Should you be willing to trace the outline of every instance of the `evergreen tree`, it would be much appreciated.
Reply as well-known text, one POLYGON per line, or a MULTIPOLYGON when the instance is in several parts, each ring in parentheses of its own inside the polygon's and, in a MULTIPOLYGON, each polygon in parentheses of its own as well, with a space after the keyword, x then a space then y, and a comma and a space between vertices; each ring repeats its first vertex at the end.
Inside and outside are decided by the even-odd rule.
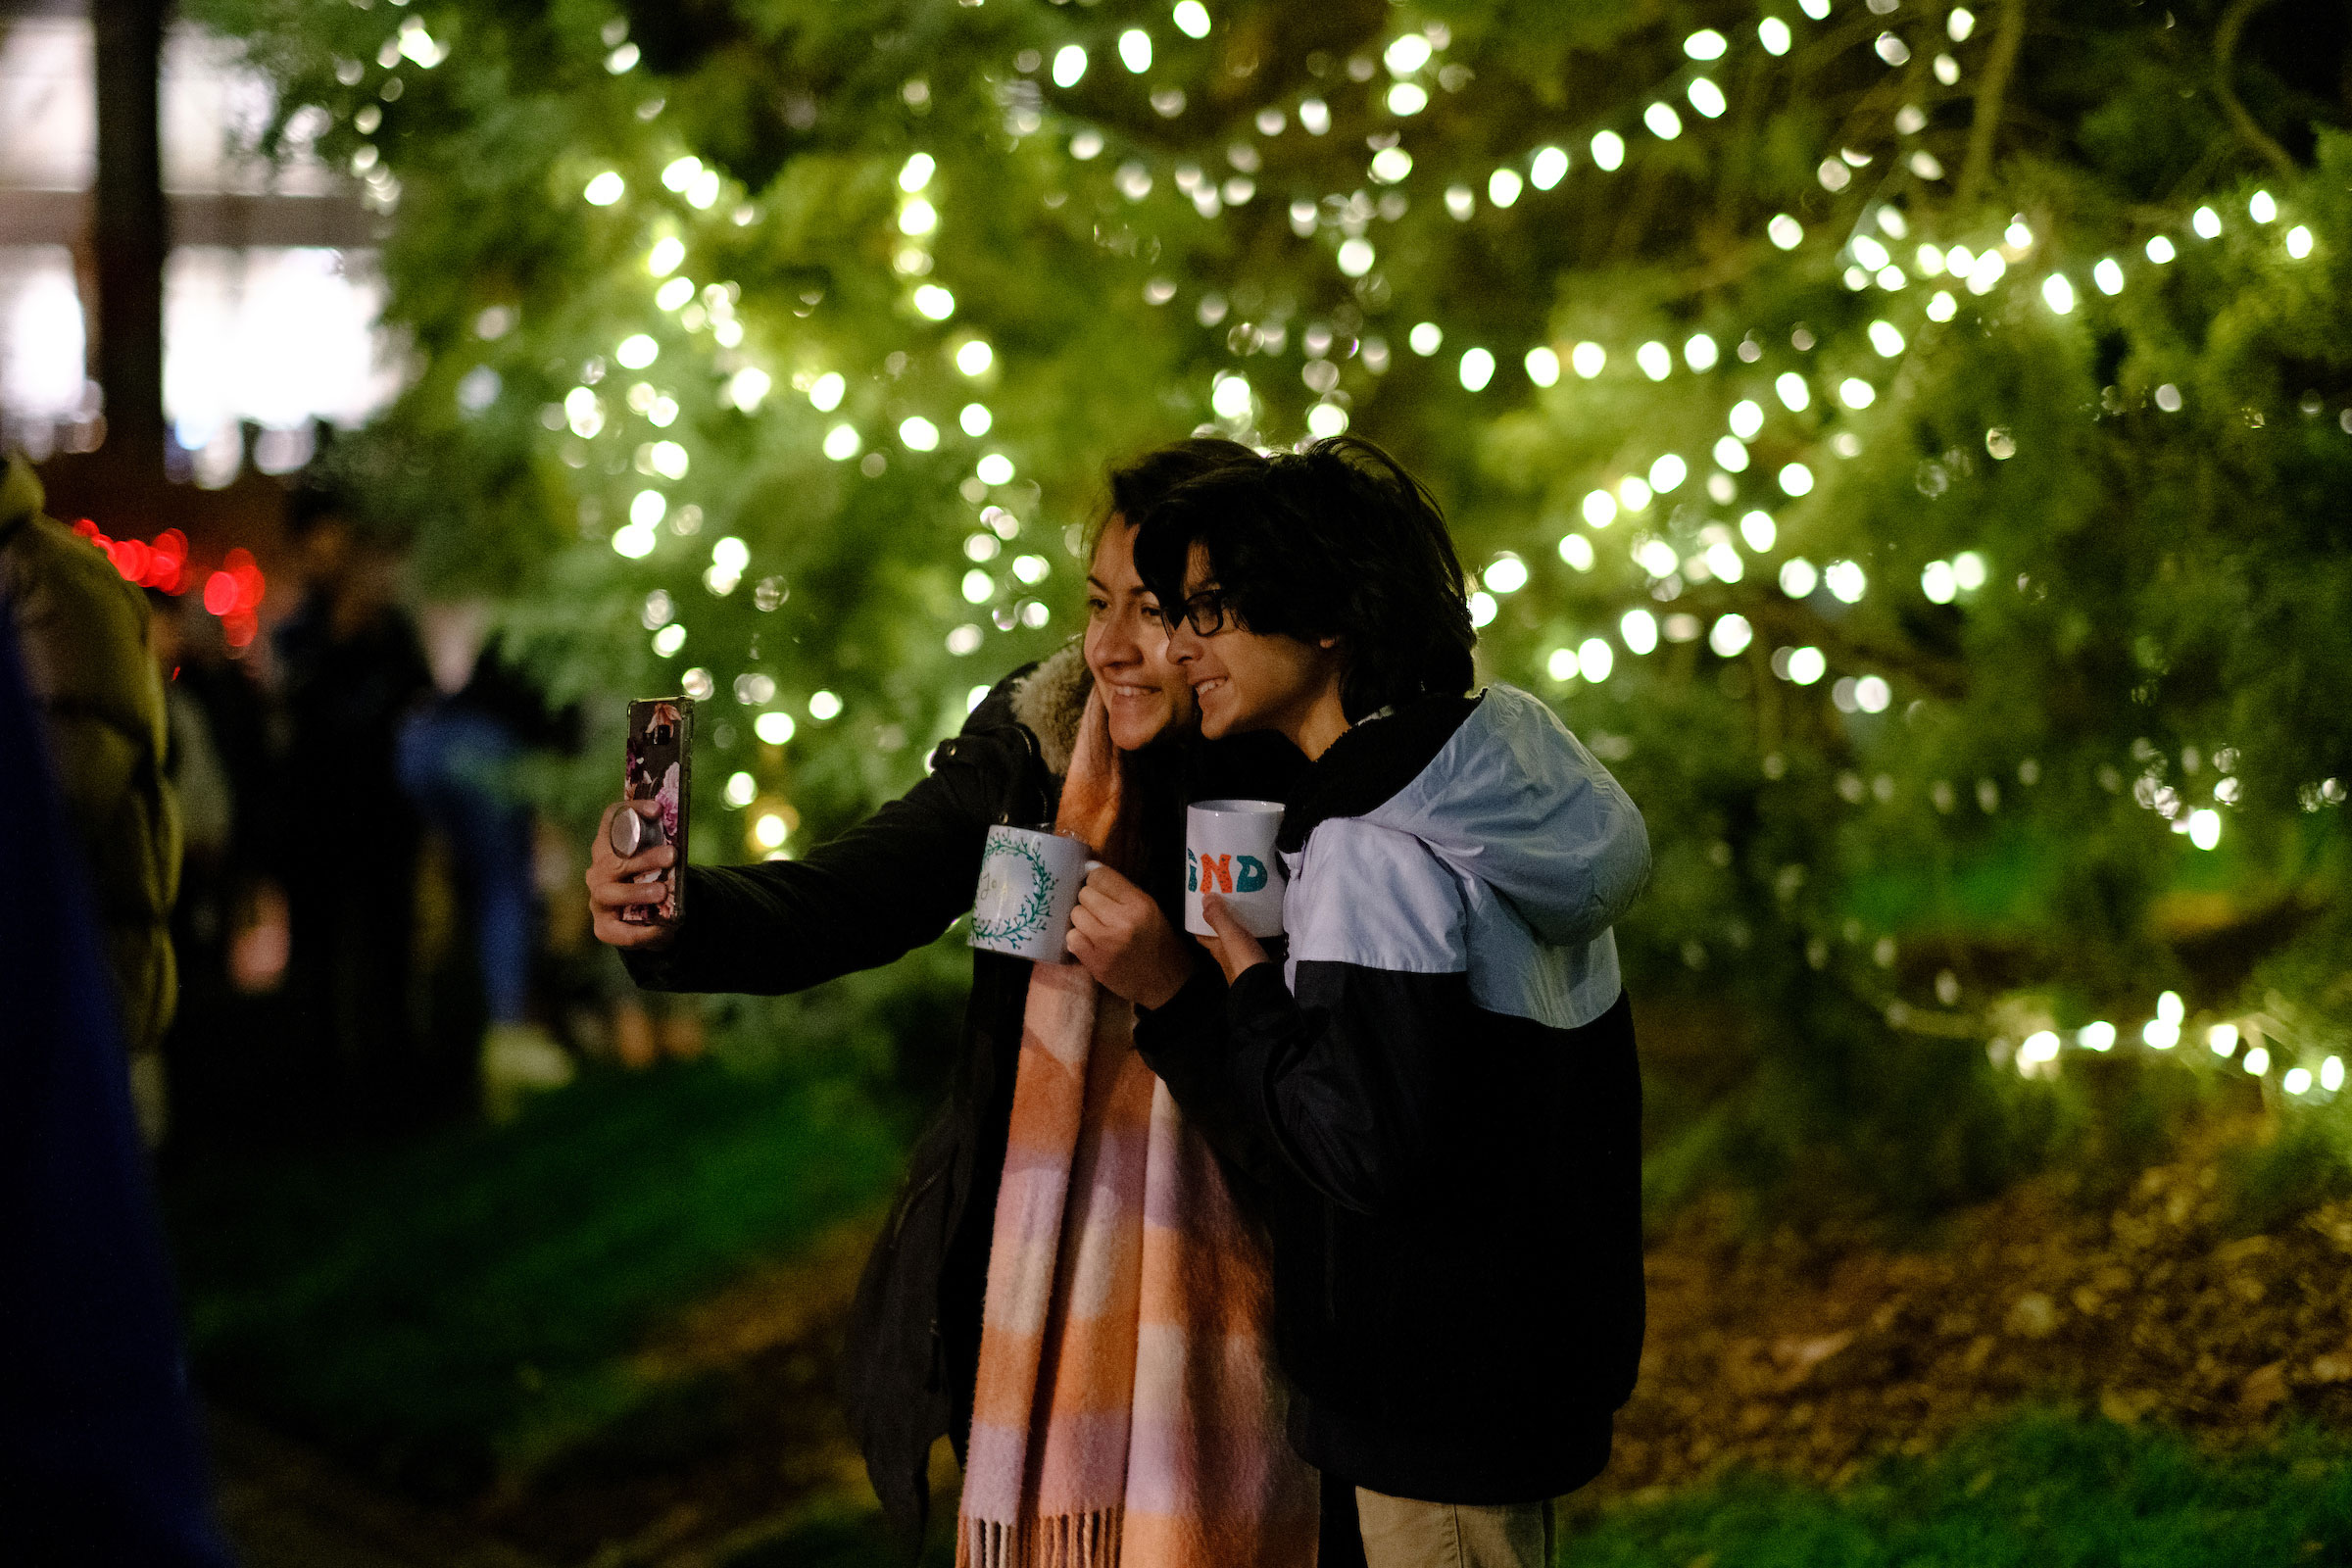
POLYGON ((1479 581, 1485 674, 1544 692, 1643 804, 1658 854, 1654 885, 1620 939, 1651 1030, 1665 1089, 1745 1087, 1689 1129, 1658 1178, 1730 1148, 1924 1200, 1979 1189, 2030 1152, 2057 1114, 2042 1078, 2082 1057, 2156 1053, 2253 1074, 2276 1101, 2332 1102, 2351 1015, 2340 812, 2352 751, 2339 694, 2352 676, 2351 30, 2340 6, 1832 3, 1028 4, 1012 0, 201 0, 281 86, 281 125, 355 172, 390 218, 388 318, 414 348, 412 386, 361 448, 381 513, 414 529, 427 579, 498 591, 546 670, 578 692, 687 690, 707 700, 700 844, 752 855, 821 836, 906 785, 974 693, 1077 629, 1076 541, 1106 461, 1198 429, 1281 445, 1348 428, 1383 442, 1434 482, 1479 581))

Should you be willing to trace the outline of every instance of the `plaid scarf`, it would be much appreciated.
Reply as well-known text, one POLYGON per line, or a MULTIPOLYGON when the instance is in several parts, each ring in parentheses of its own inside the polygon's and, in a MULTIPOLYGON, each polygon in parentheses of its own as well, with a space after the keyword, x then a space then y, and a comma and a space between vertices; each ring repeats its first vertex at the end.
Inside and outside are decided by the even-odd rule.
MULTIPOLYGON (((1317 1479, 1288 1448, 1268 1338, 1270 1275, 1261 1245, 1237 1213, 1214 1157, 1132 1047, 1134 1010, 1071 964, 1037 966, 1030 988, 988 1274, 978 1379, 958 1526, 957 1568, 1307 1568, 1316 1561, 1317 1479)), ((1121 816, 1123 771, 1098 693, 1090 695, 1055 827, 1132 864, 1133 824, 1121 816)))

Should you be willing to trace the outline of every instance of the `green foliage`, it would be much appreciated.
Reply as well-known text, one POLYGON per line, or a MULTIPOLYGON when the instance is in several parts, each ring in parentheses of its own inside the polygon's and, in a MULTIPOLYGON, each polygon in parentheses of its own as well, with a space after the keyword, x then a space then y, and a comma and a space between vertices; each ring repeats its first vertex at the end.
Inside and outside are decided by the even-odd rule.
POLYGON ((2272 1139, 2232 1152, 2228 1161, 2229 1191, 2231 1197, 2231 1228, 2242 1235, 2276 1232, 2298 1214, 2352 1192, 2352 1118, 2341 1100, 2313 1109, 2279 1126, 2272 1139))
POLYGON ((2161 1564, 2166 1568, 2231 1568, 2240 1563, 2334 1562, 2352 1547, 2352 1468, 2339 1438, 2293 1430, 2274 1447, 2227 1455, 2205 1455, 2178 1436, 2139 1433, 2112 1424, 2040 1413, 2014 1419, 1964 1440, 1931 1460, 1890 1463, 1844 1492, 1832 1494, 1770 1477, 1739 1476, 1663 1503, 1616 1508, 1564 1542, 1558 1561, 1581 1568, 1629 1568, 1706 1563, 1759 1568, 1835 1563, 1850 1568, 1984 1568, 2161 1564))
MULTIPOLYGON (((1075 626, 1074 538, 1107 461, 1200 427, 1278 444, 1344 423, 1390 446, 1433 482, 1488 593, 1483 670, 1549 695, 1645 808, 1659 871, 1621 938, 1634 991, 1654 1011, 1727 1016, 1706 1089, 1664 1095, 1748 1164, 1949 1202, 2056 1148, 2072 1112, 2004 1072, 2029 1035, 2104 1021, 2132 1053, 2162 990, 2186 997, 2185 1040, 2292 1005, 2314 1025, 2274 1045, 2271 1074, 2319 1067, 2345 996, 2342 802, 2352 750, 2338 696, 2352 671, 2352 144, 2340 132, 2341 21, 2278 12, 2222 51, 2218 7, 1988 6, 1971 33, 1949 14, 1842 5, 1770 53, 1755 9, 1721 5, 1219 4, 1197 41, 1156 5, 953 6, 942 0, 717 0, 692 5, 421 0, 403 8, 203 0, 193 10, 244 38, 294 106, 325 109, 324 155, 361 164, 395 218, 383 261, 418 373, 360 453, 435 591, 488 590, 563 695, 707 690, 698 846, 727 858, 766 813, 817 839, 906 786, 966 698, 1075 626), (754 740, 754 709, 794 718, 788 745, 754 740), (759 799, 740 818, 718 800, 739 770, 759 799), (1120 66, 1125 28, 1151 36, 1148 70, 1120 66), (659 358, 628 370, 620 345, 643 334, 659 358), (1075 45, 1088 68, 1057 86, 1054 60, 1075 45)), ((609 754, 592 751, 573 802, 609 789, 609 754)))
POLYGON ((453 1128, 396 1150, 362 1148, 251 1160, 191 1173, 174 1186, 168 1213, 187 1300, 191 1349, 209 1388, 364 1464, 416 1494, 458 1498, 626 1417, 650 1393, 625 1361, 649 1327, 763 1257, 790 1254, 825 1227, 877 1201, 895 1174, 903 1138, 840 1063, 805 1057, 791 1062, 708 1061, 642 1074, 602 1073, 537 1104, 514 1126, 453 1128))

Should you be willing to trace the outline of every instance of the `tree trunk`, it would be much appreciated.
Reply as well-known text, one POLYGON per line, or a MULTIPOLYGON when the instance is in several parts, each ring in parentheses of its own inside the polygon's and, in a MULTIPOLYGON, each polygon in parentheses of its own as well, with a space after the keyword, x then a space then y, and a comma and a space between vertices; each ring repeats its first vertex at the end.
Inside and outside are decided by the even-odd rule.
POLYGON ((103 395, 109 445, 118 463, 160 472, 163 460, 163 277, 167 241, 159 138, 159 81, 166 0, 100 0, 90 8, 94 24, 97 126, 94 236, 97 281, 94 361, 103 395))

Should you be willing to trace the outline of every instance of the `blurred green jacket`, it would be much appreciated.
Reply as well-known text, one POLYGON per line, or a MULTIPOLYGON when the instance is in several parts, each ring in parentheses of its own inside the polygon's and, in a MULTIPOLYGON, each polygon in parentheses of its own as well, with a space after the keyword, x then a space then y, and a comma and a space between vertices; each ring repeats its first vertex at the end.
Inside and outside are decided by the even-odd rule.
POLYGON ((45 492, 24 459, 11 456, 0 481, 0 601, 16 625, 31 693, 46 721, 50 751, 70 819, 82 842, 120 997, 123 1034, 134 1057, 156 1051, 175 1009, 177 974, 168 926, 180 869, 180 827, 175 801, 163 769, 167 723, 161 680, 148 647, 150 611, 141 589, 122 579, 105 554, 42 512, 45 492))

